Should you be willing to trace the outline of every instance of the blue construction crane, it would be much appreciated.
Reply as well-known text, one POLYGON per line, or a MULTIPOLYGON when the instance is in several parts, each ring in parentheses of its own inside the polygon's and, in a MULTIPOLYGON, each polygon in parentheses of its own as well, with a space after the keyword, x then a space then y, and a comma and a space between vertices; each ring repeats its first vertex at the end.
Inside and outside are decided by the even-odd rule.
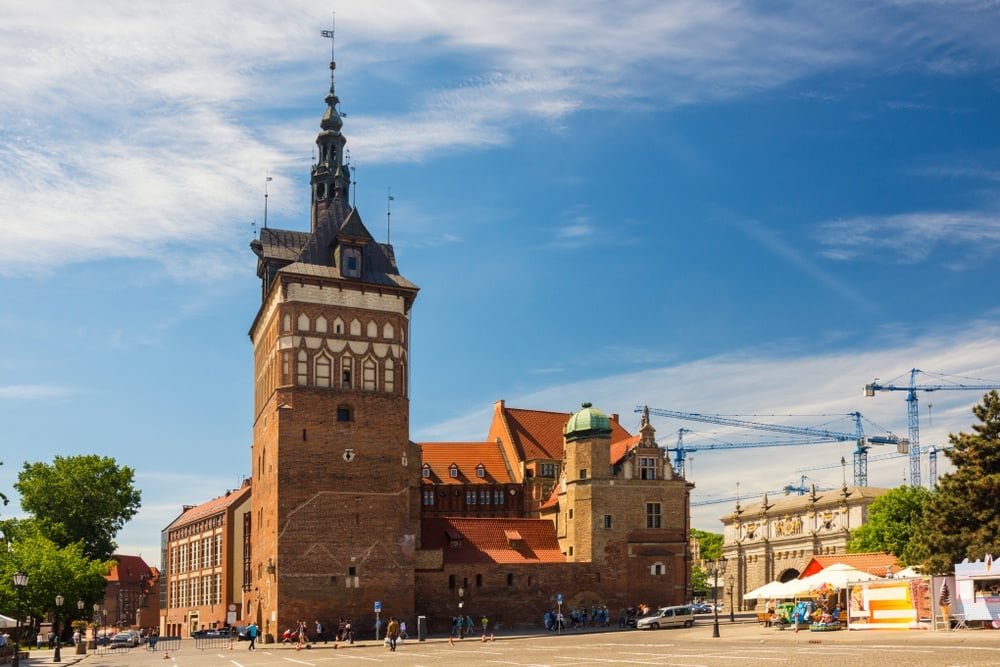
POLYGON ((673 447, 666 447, 660 448, 674 454, 672 465, 676 474, 681 477, 685 477, 685 465, 687 454, 701 451, 769 447, 795 446, 800 445, 821 444, 831 442, 827 439, 808 438, 799 440, 761 441, 738 443, 723 442, 701 445, 684 444, 684 434, 694 432, 688 429, 680 428, 677 432, 677 444, 673 447))
POLYGON ((789 495, 793 493, 801 496, 809 492, 820 490, 830 490, 826 487, 818 487, 814 485, 809 487, 805 486, 806 476, 802 474, 798 485, 792 484, 788 484, 781 489, 762 492, 725 497, 721 497, 695 500, 690 503, 691 507, 723 503, 728 502, 738 502, 749 497, 755 497, 759 496, 765 498, 765 505, 767 496, 771 495, 780 494, 789 495))
MULTIPOLYGON (((803 439, 785 441, 757 443, 729 443, 703 446, 699 449, 728 449, 819 444, 830 442, 854 442, 856 446, 854 453, 854 485, 859 486, 867 486, 867 453, 870 445, 893 444, 901 451, 907 446, 907 441, 892 435, 866 437, 862 425, 862 415, 858 412, 846 414, 855 420, 855 431, 851 433, 818 428, 758 422, 752 421, 739 416, 697 413, 691 413, 638 406, 636 412, 647 412, 663 417, 796 435, 803 439)), ((695 451, 693 447, 683 445, 682 441, 684 429, 680 429, 677 447, 667 451, 674 451, 675 470, 683 476, 683 462, 687 451, 695 451)))
MULTIPOLYGON (((966 384, 962 383, 927 385, 918 385, 916 381, 917 374, 924 372, 915 368, 910 371, 909 386, 884 385, 879 383, 877 378, 871 383, 864 385, 864 396, 871 397, 878 391, 907 391, 906 398, 909 430, 910 482, 911 486, 920 486, 921 482, 919 433, 919 417, 917 391, 975 390, 984 391, 1000 389, 1000 384, 982 380, 978 378, 966 378, 951 376, 955 379, 968 380, 978 380, 982 384, 966 384)), ((948 376, 936 375, 935 376, 947 380, 948 376)), ((930 373, 923 373, 927 375, 935 375, 930 373)), ((934 479, 936 483, 936 468, 934 479)))

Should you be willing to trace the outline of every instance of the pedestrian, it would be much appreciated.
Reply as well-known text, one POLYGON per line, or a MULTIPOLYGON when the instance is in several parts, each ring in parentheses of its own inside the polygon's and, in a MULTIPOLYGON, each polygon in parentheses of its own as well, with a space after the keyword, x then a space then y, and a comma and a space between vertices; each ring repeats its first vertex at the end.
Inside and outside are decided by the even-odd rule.
POLYGON ((482 634, 482 638, 485 642, 488 632, 488 626, 489 622, 488 618, 484 615, 481 619, 482 634))
POLYGON ((44 635, 40 632, 39 632, 36 638, 36 648, 40 650, 42 647, 43 642, 44 644, 45 639, 44 635))
POLYGON ((308 638, 306 630, 306 626, 305 621, 299 620, 297 624, 297 630, 296 628, 297 638, 297 649, 300 649, 304 645, 308 645, 308 638))
POLYGON ((391 617, 386 630, 386 641, 388 642, 389 650, 394 652, 396 649, 396 645, 400 632, 399 622, 393 617, 391 617))
POLYGON ((154 628, 151 632, 149 636, 148 643, 151 651, 155 651, 157 642, 159 637, 159 630, 154 628))
POLYGON ((399 624, 399 629, 400 633, 399 636, 401 640, 408 639, 408 635, 406 629, 406 625, 405 620, 400 619, 399 624))
POLYGON ((354 644, 354 636, 352 626, 350 619, 347 619, 345 626, 345 636, 349 642, 349 644, 354 644))
POLYGON ((346 628, 344 619, 341 617, 338 622, 336 640, 339 641, 344 641, 345 639, 346 628))
POLYGON ((323 643, 326 644, 327 640, 324 635, 324 627, 318 619, 315 621, 315 625, 316 639, 317 643, 322 639, 323 643))
POLYGON ((258 634, 258 628, 255 622, 251 622, 251 624, 247 628, 247 634, 249 641, 249 651, 256 651, 256 641, 258 634))

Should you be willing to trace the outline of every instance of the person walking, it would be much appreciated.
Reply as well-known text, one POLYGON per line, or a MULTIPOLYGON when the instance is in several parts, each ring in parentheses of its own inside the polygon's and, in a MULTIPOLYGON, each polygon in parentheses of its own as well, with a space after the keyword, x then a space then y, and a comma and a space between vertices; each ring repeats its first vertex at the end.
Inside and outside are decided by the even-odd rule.
POLYGON ((399 636, 401 640, 409 639, 406 629, 406 625, 405 620, 400 619, 399 624, 399 636))
POLYGON ((388 643, 390 651, 395 651, 398 638, 399 638, 400 628, 399 622, 393 617, 391 617, 386 629, 386 639, 388 643))
POLYGON ((258 633, 258 628, 254 622, 251 622, 247 629, 247 635, 249 639, 249 651, 255 651, 256 649, 255 645, 258 633))
POLYGON ((321 639, 325 645, 327 641, 324 635, 324 627, 318 619, 315 622, 315 626, 316 638, 317 644, 321 639))

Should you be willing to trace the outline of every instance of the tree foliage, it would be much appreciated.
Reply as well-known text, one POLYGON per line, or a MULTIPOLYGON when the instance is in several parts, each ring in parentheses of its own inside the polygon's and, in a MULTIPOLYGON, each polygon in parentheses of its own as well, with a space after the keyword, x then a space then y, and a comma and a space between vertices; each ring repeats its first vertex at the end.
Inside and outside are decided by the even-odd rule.
MULTIPOLYGON (((722 549, 724 536, 721 534, 711 533, 692 528, 690 532, 691 538, 699 542, 699 551, 702 561, 710 561, 720 559, 722 555, 722 549)), ((696 561, 692 566, 691 578, 692 584, 692 590, 695 594, 706 595, 711 591, 711 584, 707 572, 696 561)))
POLYGON ((74 619, 80 616, 77 606, 77 600, 84 600, 84 614, 89 617, 92 604, 104 599, 105 577, 110 571, 113 562, 90 559, 84 555, 82 543, 78 542, 65 546, 59 546, 45 536, 35 522, 29 519, 25 521, 6 520, 2 525, 7 546, 0 554, 0 608, 10 611, 17 611, 17 592, 13 584, 13 574, 19 570, 29 573, 29 583, 22 595, 22 618, 42 619, 53 614, 56 595, 63 594, 65 601, 60 615, 63 621, 74 619))
POLYGON ((1000 394, 995 390, 985 394, 982 404, 973 407, 973 413, 980 423, 972 426, 973 434, 963 433, 949 435, 950 448, 944 451, 956 470, 941 477, 925 508, 919 530, 911 543, 913 557, 920 559, 924 572, 945 573, 953 571, 953 565, 967 558, 972 562, 989 554, 1000 554, 1000 428, 1000 394))
POLYGON ((924 509, 932 494, 924 487, 902 486, 890 491, 876 499, 869 507, 867 522, 853 532, 847 547, 848 553, 858 553, 886 551, 896 555, 903 563, 908 563, 909 545, 922 517, 924 509))
POLYGON ((42 533, 61 548, 82 541, 84 556, 101 561, 107 560, 116 548, 114 538, 127 521, 135 515, 140 505, 141 493, 133 486, 134 472, 130 467, 118 466, 113 458, 94 455, 83 455, 70 457, 56 456, 52 464, 26 462, 14 486, 21 495, 21 505, 24 511, 30 513, 42 533))

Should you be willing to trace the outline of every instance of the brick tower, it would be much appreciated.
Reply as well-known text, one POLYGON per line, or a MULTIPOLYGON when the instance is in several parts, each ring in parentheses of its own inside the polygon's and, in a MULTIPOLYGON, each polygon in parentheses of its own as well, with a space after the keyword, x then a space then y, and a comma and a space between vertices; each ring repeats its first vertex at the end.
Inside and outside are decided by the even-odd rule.
POLYGON ((261 305, 249 333, 253 344, 255 389, 252 458, 252 521, 244 615, 258 623, 264 636, 276 637, 302 619, 311 630, 317 618, 331 629, 340 617, 352 619, 358 628, 372 626, 374 601, 381 602, 384 615, 412 615, 414 606, 414 555, 419 538, 419 452, 409 439, 408 363, 409 316, 418 288, 399 274, 391 245, 376 242, 349 203, 350 172, 344 161, 345 140, 334 87, 334 63, 311 176, 311 220, 309 233, 265 228, 250 246, 258 258, 257 273, 262 283, 261 305))

